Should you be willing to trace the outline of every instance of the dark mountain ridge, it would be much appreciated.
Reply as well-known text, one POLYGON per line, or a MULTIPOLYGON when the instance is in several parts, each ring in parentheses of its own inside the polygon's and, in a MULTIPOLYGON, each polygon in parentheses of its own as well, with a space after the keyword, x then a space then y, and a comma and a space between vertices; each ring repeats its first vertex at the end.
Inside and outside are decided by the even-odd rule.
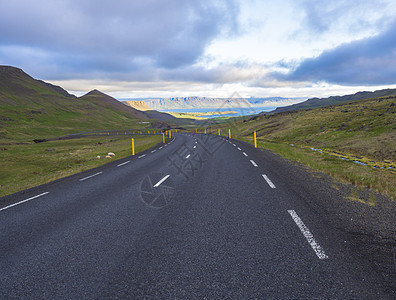
POLYGON ((355 101, 381 97, 388 96, 396 95, 396 89, 382 89, 384 90, 379 90, 372 92, 365 91, 347 95, 341 96, 333 96, 326 98, 311 98, 303 102, 283 107, 279 107, 270 113, 271 114, 297 110, 311 109, 316 108, 355 101))

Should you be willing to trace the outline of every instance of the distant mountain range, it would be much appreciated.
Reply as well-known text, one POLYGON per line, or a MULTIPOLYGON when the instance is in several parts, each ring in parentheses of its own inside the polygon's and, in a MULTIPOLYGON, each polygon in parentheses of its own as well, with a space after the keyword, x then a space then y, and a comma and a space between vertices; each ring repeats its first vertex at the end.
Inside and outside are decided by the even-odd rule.
POLYGON ((295 104, 287 106, 275 108, 277 109, 271 112, 271 114, 289 111, 298 110, 311 109, 333 105, 355 101, 381 97, 388 96, 396 95, 396 89, 382 89, 384 90, 379 90, 372 92, 360 92, 353 94, 341 96, 333 96, 326 98, 312 98, 300 103, 295 104))
POLYGON ((140 105, 148 106, 150 108, 154 110, 190 109, 203 108, 211 108, 215 110, 222 108, 237 108, 274 107, 291 103, 301 102, 307 98, 288 98, 278 97, 256 98, 221 98, 199 97, 173 97, 171 98, 163 98, 141 99, 132 99, 132 101, 124 101, 136 108, 140 105))

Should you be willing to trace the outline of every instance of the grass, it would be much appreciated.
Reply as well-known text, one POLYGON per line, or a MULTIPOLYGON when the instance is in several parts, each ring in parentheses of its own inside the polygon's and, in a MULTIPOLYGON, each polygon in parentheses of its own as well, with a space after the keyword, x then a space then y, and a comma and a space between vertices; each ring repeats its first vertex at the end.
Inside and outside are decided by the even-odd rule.
POLYGON ((374 168, 357 164, 352 161, 343 160, 331 154, 316 152, 308 148, 294 145, 294 147, 288 144, 275 143, 260 141, 259 139, 258 146, 269 150, 283 157, 295 162, 301 163, 309 169, 313 171, 319 171, 331 176, 340 182, 348 184, 352 184, 359 188, 367 188, 388 196, 396 200, 396 182, 395 173, 393 170, 374 168))
MULTIPOLYGON (((64 140, 59 140, 43 143, 13 144, 0 146, 0 158, 1 162, 0 183, 0 197, 22 190, 42 184, 96 167, 100 166, 111 161, 104 158, 108 152, 113 152, 117 155, 112 159, 119 159, 131 155, 131 136, 108 136, 104 135, 99 137, 85 137, 80 139, 64 140), (100 159, 96 158, 99 154, 102 158, 100 159)), ((158 143, 162 142, 162 135, 154 136, 134 136, 136 153, 140 152, 152 147, 158 143)))

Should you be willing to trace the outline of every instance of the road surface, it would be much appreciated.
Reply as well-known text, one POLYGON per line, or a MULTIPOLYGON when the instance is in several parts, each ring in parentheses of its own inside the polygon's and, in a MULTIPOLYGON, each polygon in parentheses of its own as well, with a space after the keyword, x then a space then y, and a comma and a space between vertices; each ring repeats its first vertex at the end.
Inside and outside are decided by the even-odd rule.
MULTIPOLYGON (((358 258, 347 244, 345 235, 322 220, 319 216, 304 200, 309 178, 297 178, 278 161, 273 161, 262 152, 245 143, 216 136, 178 133, 174 135, 171 142, 98 168, 0 199, 0 298, 41 299, 165 298, 180 299, 202 298, 263 299, 377 299, 391 297, 381 287, 379 278, 364 261, 358 258)), ((318 195, 307 194, 311 197, 323 197, 318 195)))

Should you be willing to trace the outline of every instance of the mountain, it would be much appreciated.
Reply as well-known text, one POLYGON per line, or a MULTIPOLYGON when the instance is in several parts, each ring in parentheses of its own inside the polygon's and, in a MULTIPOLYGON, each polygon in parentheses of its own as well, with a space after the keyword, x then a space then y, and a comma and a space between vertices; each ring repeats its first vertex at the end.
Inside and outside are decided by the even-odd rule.
POLYGON ((366 91, 348 95, 340 96, 333 96, 326 98, 312 98, 300 103, 282 107, 279 107, 275 110, 270 113, 276 113, 290 111, 295 110, 310 109, 328 106, 343 103, 380 97, 396 95, 396 89, 382 89, 384 90, 379 90, 372 92, 368 92, 366 91))
MULTIPOLYGON (((256 98, 221 98, 199 97, 173 97, 170 98, 139 99, 143 106, 147 106, 155 110, 163 110, 186 109, 208 108, 214 110, 222 108, 242 108, 267 107, 271 107, 293 103, 302 101, 307 98, 286 98, 278 97, 256 98)), ((133 103, 138 101, 129 101, 133 103)))
POLYGON ((142 101, 123 101, 123 103, 128 105, 136 109, 141 111, 145 111, 152 110, 149 106, 147 106, 144 100, 140 100, 142 101))
POLYGON ((149 116, 137 110, 127 106, 107 95, 96 90, 90 92, 79 98, 70 94, 62 88, 33 78, 20 69, 8 66, 0 66, 0 141, 31 140, 36 137, 43 138, 65 135, 70 133, 99 130, 124 129, 135 127, 142 120, 149 121, 149 116))
POLYGON ((112 109, 124 112, 129 114, 134 117, 141 119, 148 119, 148 116, 140 111, 132 107, 128 106, 125 105, 114 98, 99 91, 95 89, 95 90, 91 91, 80 98, 82 100, 86 100, 89 102, 94 103, 104 108, 112 109))

